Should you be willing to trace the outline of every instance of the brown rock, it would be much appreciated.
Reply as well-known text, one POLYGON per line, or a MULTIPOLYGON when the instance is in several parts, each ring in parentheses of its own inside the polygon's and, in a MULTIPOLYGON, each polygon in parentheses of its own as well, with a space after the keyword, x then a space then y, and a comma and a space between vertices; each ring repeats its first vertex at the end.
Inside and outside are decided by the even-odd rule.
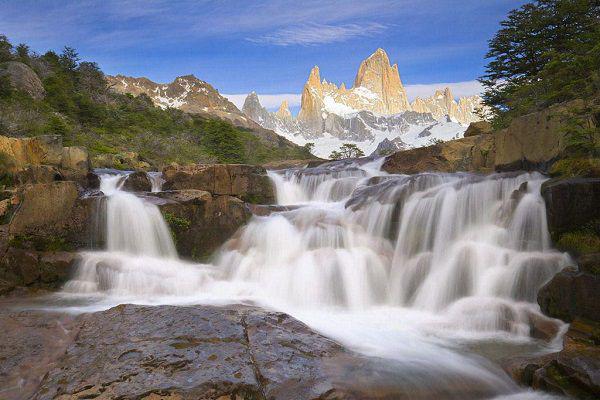
POLYGON ((62 157, 61 162, 61 167, 65 169, 76 171, 84 174, 88 172, 90 168, 90 162, 88 152, 86 148, 79 146, 73 146, 69 147, 63 147, 62 157))
POLYGON ((49 165, 29 165, 14 174, 17 182, 21 185, 43 183, 48 183, 63 180, 63 176, 57 167, 49 165))
POLYGON ((239 197, 246 202, 267 204, 273 203, 275 199, 273 187, 270 180, 266 174, 266 170, 262 167, 242 164, 210 164, 206 165, 170 166, 163 169, 163 177, 165 181, 162 187, 166 190, 194 189, 207 191, 216 195, 226 195, 239 197))
POLYGON ((184 190, 161 192, 152 194, 162 200, 158 205, 175 237, 176 246, 179 254, 184 257, 203 260, 211 254, 230 238, 237 230, 247 222, 251 214, 242 201, 235 197, 224 195, 212 195, 208 192, 198 190, 188 189, 184 190))
POLYGON ((478 121, 476 122, 471 122, 464 134, 464 138, 465 137, 475 136, 485 134, 491 134, 493 131, 492 125, 486 121, 478 121))
POLYGON ((14 171, 18 171, 28 165, 39 165, 43 164, 57 166, 61 164, 63 149, 61 136, 56 135, 45 135, 29 138, 15 138, 0 136, 0 153, 5 153, 12 162, 14 171))
POLYGON ((412 174, 423 172, 445 172, 470 171, 491 172, 493 165, 493 138, 489 135, 479 135, 446 142, 431 146, 396 152, 387 157, 382 167, 383 170, 389 173, 412 174))
MULTIPOLYGON (((495 170, 542 169, 547 169, 554 161, 563 156, 567 143, 565 136, 565 129, 569 117, 573 114, 573 110, 584 106, 580 100, 554 105, 544 110, 519 117, 514 119, 507 128, 494 133, 494 140, 496 152, 495 161, 495 170)), ((594 122, 590 120, 592 127, 594 122)))

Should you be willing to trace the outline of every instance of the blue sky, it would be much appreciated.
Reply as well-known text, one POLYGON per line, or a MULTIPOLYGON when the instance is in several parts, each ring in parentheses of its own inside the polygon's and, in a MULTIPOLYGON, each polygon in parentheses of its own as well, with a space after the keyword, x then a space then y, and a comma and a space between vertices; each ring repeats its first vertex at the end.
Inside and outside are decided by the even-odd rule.
MULTIPOLYGON (((299 94, 312 66, 319 65, 322 78, 338 83, 352 84, 359 63, 380 46, 387 51, 392 62, 397 62, 403 83, 407 85, 410 97, 431 92, 442 83, 451 83, 456 95, 469 94, 478 90, 474 80, 483 72, 487 43, 508 11, 525 3, 518 0, 479 0, 285 1, 172 1, 110 0, 100 1, 0 0, 0 32, 6 34, 13 43, 26 42, 34 51, 59 50, 65 45, 76 47, 83 59, 97 61, 105 73, 147 77, 157 82, 169 82, 177 76, 191 73, 215 86, 221 93, 242 95, 254 90, 264 96, 260 99, 270 108, 283 98, 288 98, 294 106, 299 100, 299 94)), ((238 104, 241 96, 231 96, 238 104)))

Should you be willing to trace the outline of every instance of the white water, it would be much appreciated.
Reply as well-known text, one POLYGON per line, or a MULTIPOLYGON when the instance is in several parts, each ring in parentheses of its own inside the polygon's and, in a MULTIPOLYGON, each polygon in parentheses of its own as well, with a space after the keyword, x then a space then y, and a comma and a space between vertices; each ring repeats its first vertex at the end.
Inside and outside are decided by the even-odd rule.
MULTIPOLYGON (((99 308, 123 302, 156 304, 252 302, 288 312, 319 331, 356 350, 400 363, 404 387, 434 387, 443 398, 453 398, 449 388, 474 385, 489 394, 510 395, 519 390, 498 367, 472 352, 471 348, 482 354, 499 343, 508 352, 521 348, 552 349, 559 345, 564 325, 555 320, 556 339, 547 343, 531 339, 535 321, 546 320, 534 301, 538 288, 570 261, 567 256, 551 249, 546 224, 544 203, 538 191, 544 178, 538 174, 480 176, 468 174, 423 174, 411 176, 388 175, 379 171, 380 161, 361 165, 341 162, 318 168, 269 174, 276 185, 278 204, 302 207, 264 217, 254 217, 218 254, 213 265, 192 264, 179 260, 167 227, 157 207, 119 188, 119 177, 103 176, 101 189, 108 197, 106 208, 107 251, 84 253, 76 277, 66 285, 65 292, 78 295, 94 295, 99 308)), ((538 394, 527 393, 528 398, 537 398, 538 394)))

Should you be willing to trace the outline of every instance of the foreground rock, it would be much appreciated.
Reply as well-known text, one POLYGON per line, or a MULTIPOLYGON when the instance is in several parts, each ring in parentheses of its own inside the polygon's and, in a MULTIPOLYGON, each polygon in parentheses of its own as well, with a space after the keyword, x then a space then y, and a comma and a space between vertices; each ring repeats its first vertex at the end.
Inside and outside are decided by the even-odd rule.
POLYGON ((205 191, 188 189, 160 192, 152 194, 157 198, 154 202, 158 205, 173 234, 178 252, 180 256, 203 261, 224 243, 242 226, 250 219, 251 213, 242 200, 236 197, 225 195, 214 195, 205 191))
MULTIPOLYGON (((417 388, 409 384, 402 388, 402 372, 382 360, 365 358, 310 330, 307 326, 285 314, 240 306, 219 307, 199 306, 188 307, 120 305, 109 310, 75 317, 38 311, 10 311, 5 307, 0 307, 0 378, 3 382, 1 395, 2 399, 79 399, 90 398, 113 399, 251 399, 255 400, 278 399, 426 399, 445 394, 433 383, 427 388, 417 388)), ((491 392, 475 385, 444 388, 467 398, 479 398, 491 392)))
POLYGON ((149 192, 152 186, 151 182, 146 172, 139 172, 134 172, 125 176, 122 188, 127 191, 136 192, 149 192))
POLYGON ((275 199, 274 189, 263 167, 241 164, 211 164, 204 165, 170 166, 163 169, 163 177, 165 181, 163 185, 163 190, 172 190, 193 189, 207 191, 215 195, 223 195, 236 196, 247 202, 253 203, 268 204, 274 203, 275 199))

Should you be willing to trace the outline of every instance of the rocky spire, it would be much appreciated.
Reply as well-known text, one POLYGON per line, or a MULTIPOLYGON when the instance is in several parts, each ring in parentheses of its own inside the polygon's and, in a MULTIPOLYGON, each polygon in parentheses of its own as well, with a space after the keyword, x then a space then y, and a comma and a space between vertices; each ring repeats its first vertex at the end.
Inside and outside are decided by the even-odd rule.
POLYGON ((414 101, 411 103, 411 107, 413 111, 421 113, 429 113, 430 111, 426 104, 424 100, 419 97, 416 97, 414 101))
POLYGON ((303 122, 312 129, 316 131, 320 131, 322 124, 321 110, 323 106, 323 101, 322 97, 323 93, 323 89, 320 77, 319 66, 314 66, 311 70, 307 81, 303 89, 301 100, 301 109, 298 115, 298 120, 303 122))
POLYGON ((399 76, 397 63, 390 67, 388 55, 383 49, 379 48, 370 56, 362 62, 357 73, 354 84, 354 88, 361 87, 368 89, 380 98, 381 103, 375 111, 384 114, 394 114, 404 111, 411 110, 406 93, 399 76))
POLYGON ((287 100, 283 100, 277 112, 275 113, 277 117, 278 117, 283 120, 287 121, 291 121, 292 119, 292 115, 289 109, 288 101, 287 100))

